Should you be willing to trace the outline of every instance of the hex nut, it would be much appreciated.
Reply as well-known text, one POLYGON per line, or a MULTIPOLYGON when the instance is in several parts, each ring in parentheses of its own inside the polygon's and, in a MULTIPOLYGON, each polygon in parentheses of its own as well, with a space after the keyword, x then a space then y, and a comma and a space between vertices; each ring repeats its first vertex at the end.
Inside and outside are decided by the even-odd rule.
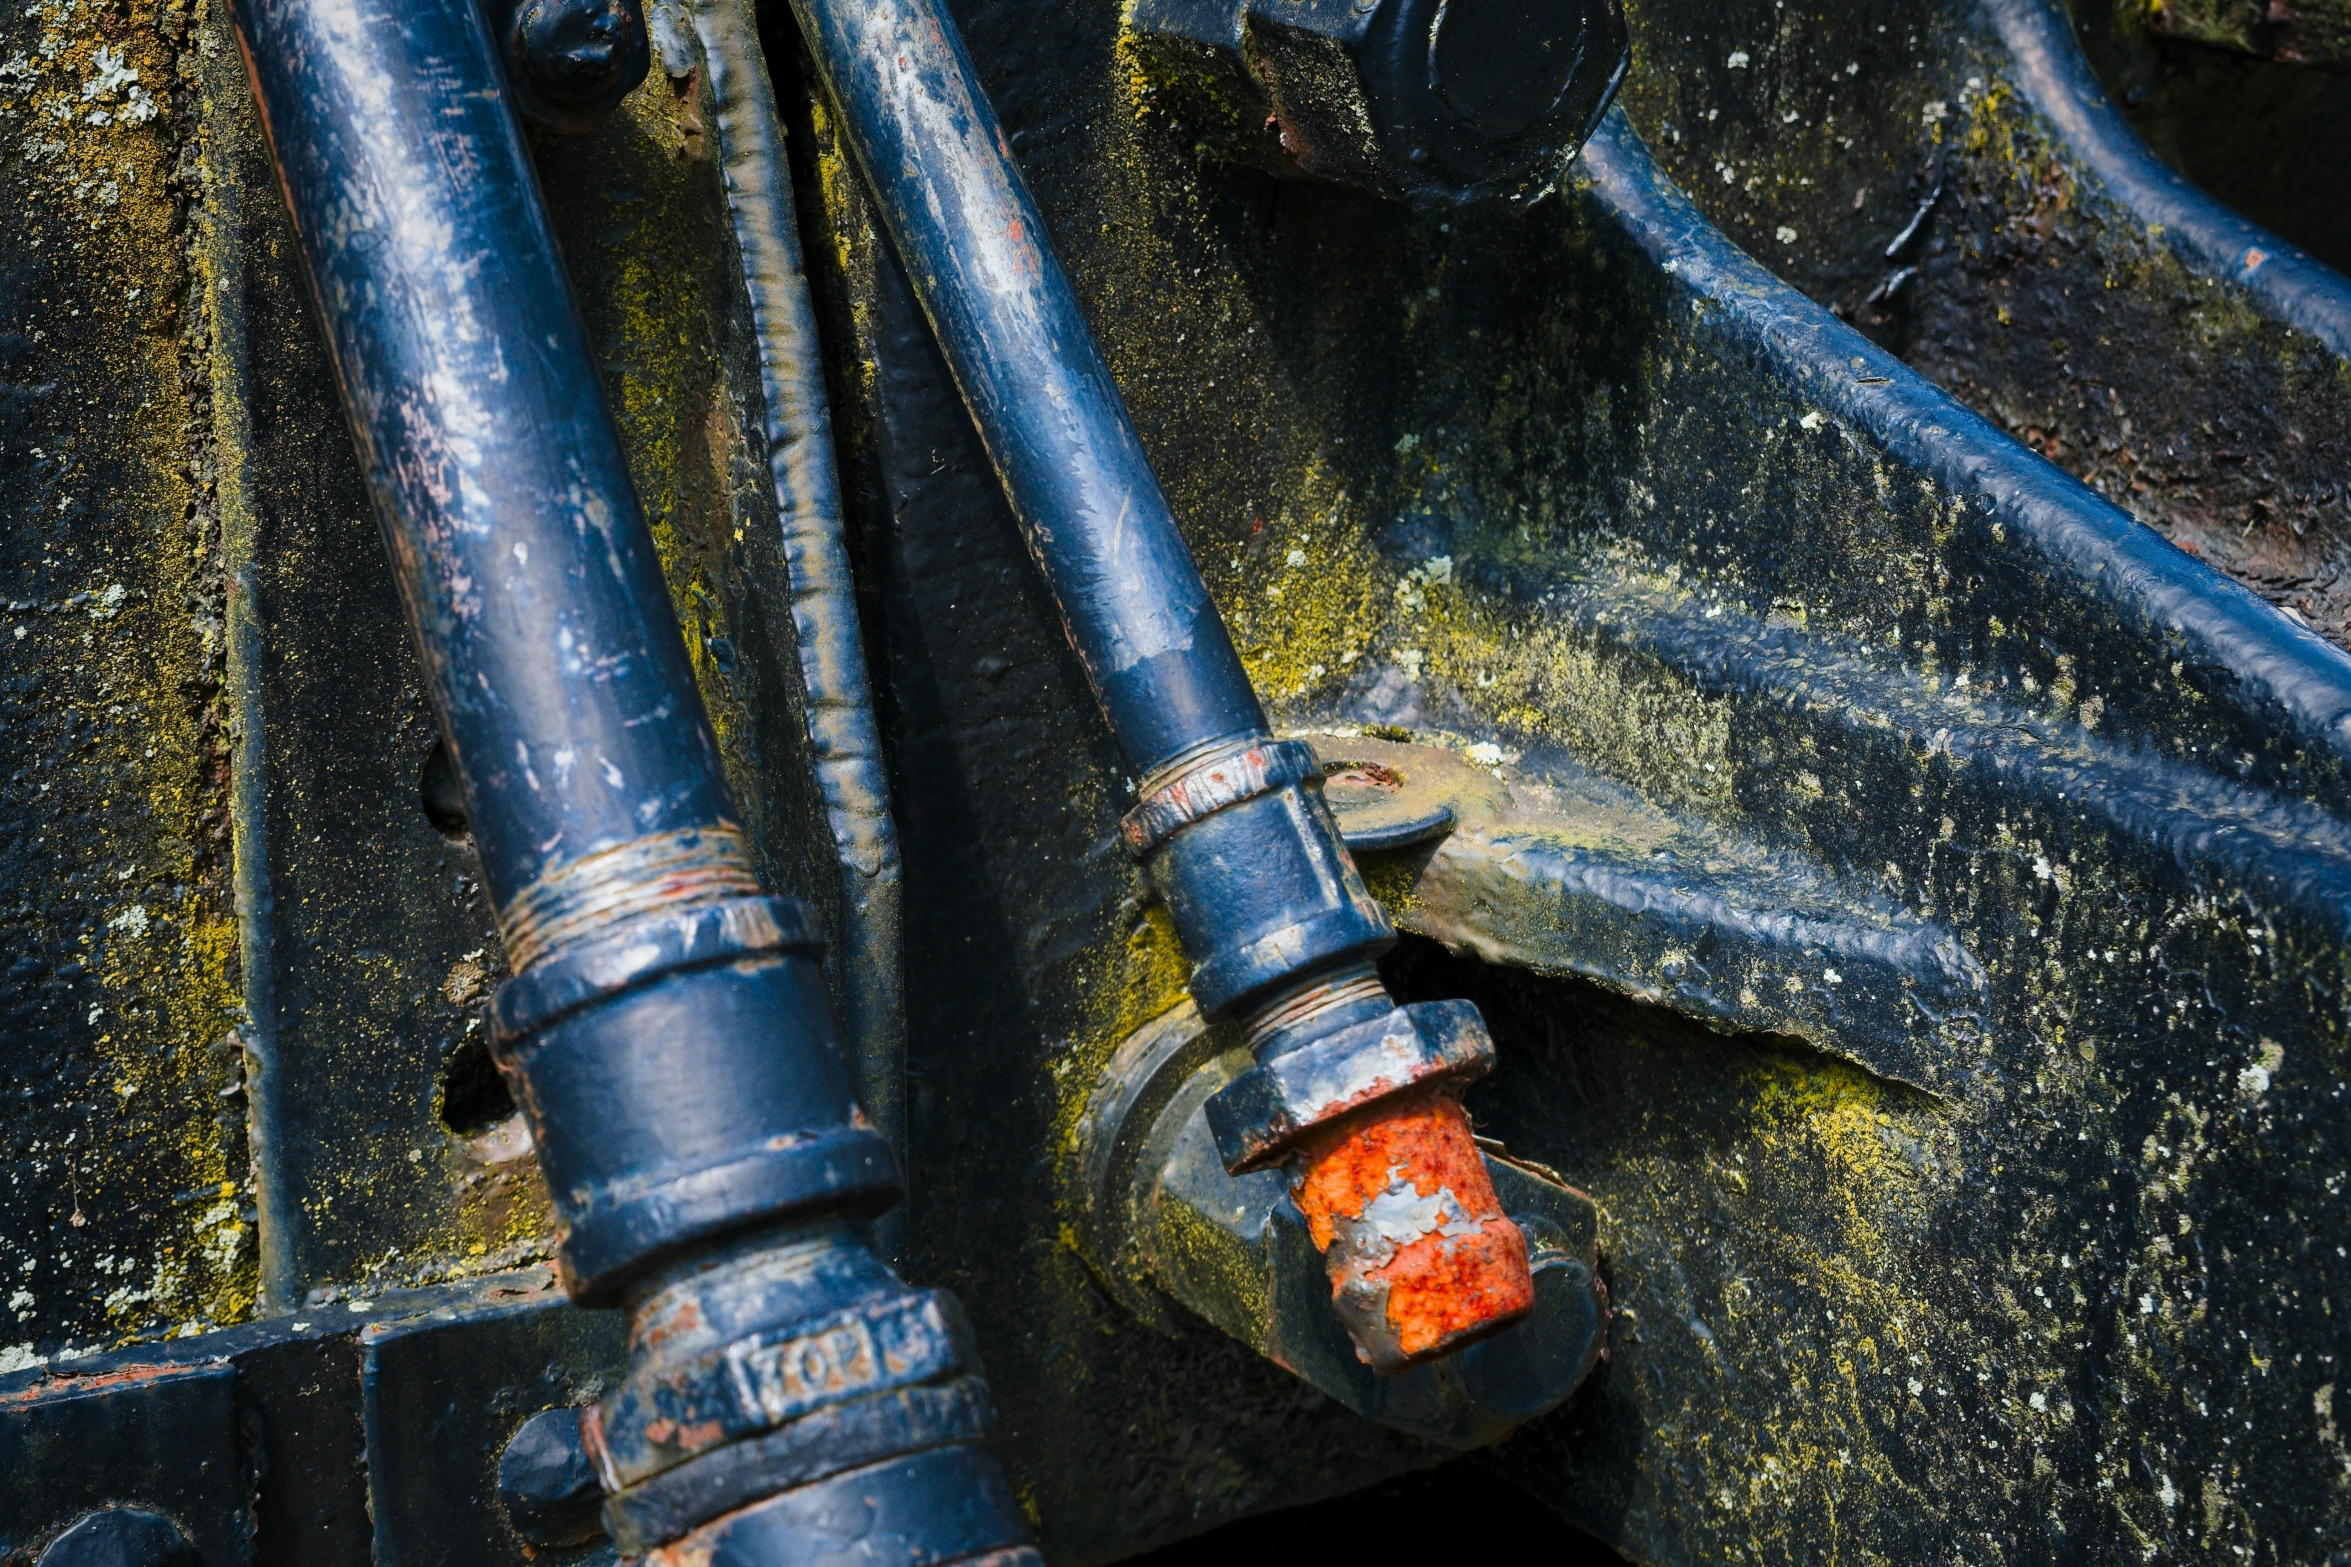
POLYGON ((1495 1047, 1476 1007, 1466 1001, 1414 1003, 1318 1038, 1249 1067, 1207 1100, 1205 1112, 1227 1170, 1238 1174, 1279 1160, 1306 1130, 1439 1078, 1474 1079, 1492 1068, 1495 1047))
POLYGON ((1611 100, 1630 58, 1620 0, 1135 0, 1128 23, 1138 57, 1169 108, 1211 155, 1278 174, 1326 179, 1422 204, 1533 194, 1547 187, 1582 144, 1611 100))

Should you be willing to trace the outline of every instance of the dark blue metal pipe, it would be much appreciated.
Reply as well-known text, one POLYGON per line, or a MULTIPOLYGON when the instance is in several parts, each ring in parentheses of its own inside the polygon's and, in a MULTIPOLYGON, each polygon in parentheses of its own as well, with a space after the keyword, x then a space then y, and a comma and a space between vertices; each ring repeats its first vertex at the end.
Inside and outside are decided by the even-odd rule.
POLYGON ((1184 795, 1187 770, 1244 752, 1212 805, 1205 795, 1130 840, 1166 897, 1195 966, 1195 999, 1212 1015, 1245 1008, 1313 972, 1368 959, 1393 939, 1385 918, 1363 889, 1319 796, 1319 776, 1261 745, 1270 737, 1266 717, 1188 550, 952 22, 935 0, 794 0, 795 10, 903 261, 1146 805, 1168 785, 1184 795))
POLYGON ((582 1304, 628 1304, 636 1319, 629 1376, 582 1424, 610 1490, 666 1485, 662 1520, 745 1564, 797 1560, 767 1524, 829 1505, 838 1472, 926 1453, 888 1492, 876 1530, 904 1539, 1017 1549, 1025 1530, 967 1416, 892 1444, 905 1421, 756 1449, 828 1410, 977 1372, 951 1301, 908 1288, 873 1255, 862 1221, 899 1195, 892 1153, 859 1107, 832 1018, 814 918, 793 900, 764 896, 729 801, 712 732, 562 270, 490 33, 472 0, 234 0, 238 34, 317 297, 349 420, 450 749, 464 780, 470 824, 514 972, 491 1009, 500 1062, 526 1111, 562 1225, 565 1280, 582 1304), (786 1379, 812 1353, 831 1369, 820 1388, 771 1399, 758 1368, 786 1379), (665 1400, 700 1399, 694 1420, 663 1419, 665 1400), (724 1488, 689 1483, 712 1463, 728 1468, 724 1488))
MULTIPOLYGON (((1484 1069, 1492 1049, 1472 1008, 1456 1050, 1423 1048, 1434 1031, 1395 1006, 1370 965, 1394 935, 1344 849, 1310 748, 1276 740, 1178 529, 957 33, 939 0, 793 0, 794 9, 889 231, 1122 750, 1141 783, 1126 838, 1159 889, 1194 966, 1190 989, 1203 1014, 1242 1016, 1262 1066, 1236 1084, 1218 1135, 1231 1167, 1283 1159, 1348 1166, 1350 1138, 1381 1138, 1383 1121, 1433 1128, 1415 1142, 1415 1187, 1436 1191, 1441 1149, 1455 1168, 1479 1170, 1456 1080, 1484 1069), (1283 1085, 1306 1081, 1342 1092, 1301 1096, 1283 1085), (1296 1053, 1314 1069, 1283 1072, 1272 1064, 1296 1053)), ((1493 1208, 1492 1279, 1459 1294, 1486 1303, 1437 1340, 1399 1331, 1386 1284, 1366 1284, 1345 1240, 1325 1252, 1343 1315, 1365 1360, 1383 1372, 1452 1349, 1521 1315, 1533 1298, 1524 1238, 1493 1208)))
POLYGON ((761 898, 663 578, 619 449, 482 17, 462 0, 417 4, 247 0, 236 12, 265 124, 306 254, 353 432, 447 738, 466 784, 468 819, 518 979, 501 995, 497 1017, 568 1233, 563 1256, 583 1297, 604 1300, 663 1253, 793 1206, 886 1207, 897 1187, 889 1152, 858 1115, 801 913, 761 898), (623 925, 648 963, 587 960, 623 925), (738 948, 776 956, 755 978, 711 965, 738 948), (667 1024, 699 1010, 739 1019, 735 1027, 666 1033, 667 1024), (820 1187, 803 1191, 810 1151, 822 1143, 820 1187), (676 1074, 658 1097, 645 1090, 648 1073, 676 1074))
POLYGON ((936 5, 883 0, 795 0, 795 7, 889 223, 895 241, 1131 770, 1142 779, 1209 741, 1264 733, 1264 713, 1184 542, 952 23, 936 5))
POLYGON ((2071 155, 2082 159, 2137 219, 2162 236, 2193 269, 2227 279, 2250 292, 2265 315, 2317 337, 2335 355, 2351 358, 2351 280, 2214 200, 2156 158, 2105 92, 2083 56, 2067 9, 2055 0, 1985 0, 1982 14, 2009 55, 2016 80, 2035 106, 2064 134, 2071 155))
POLYGON ((620 452, 592 362, 481 17, 467 4, 316 6, 291 0, 247 0, 236 16, 282 184, 300 231, 360 457, 380 513, 432 691, 469 790, 470 821, 492 898, 502 908, 527 886, 584 855, 666 830, 718 826, 730 817, 715 742, 698 701, 683 643, 620 452))

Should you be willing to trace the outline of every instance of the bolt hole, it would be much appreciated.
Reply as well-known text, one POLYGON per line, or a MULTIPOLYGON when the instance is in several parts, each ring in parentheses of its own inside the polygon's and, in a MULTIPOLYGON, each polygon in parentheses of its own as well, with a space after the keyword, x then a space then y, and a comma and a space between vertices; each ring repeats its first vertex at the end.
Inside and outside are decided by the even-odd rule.
POLYGON ((421 766, 418 785, 421 808, 428 821, 446 838, 458 842, 468 837, 469 825, 463 783, 444 739, 436 737, 421 766))
POLYGON ((1324 764, 1323 771, 1326 784, 1375 790, 1390 793, 1402 788, 1403 778, 1395 769, 1377 762, 1334 761, 1324 764))
POLYGON ((503 1075, 498 1069, 483 1035, 478 1032, 460 1042, 443 1060, 440 1085, 440 1120, 449 1131, 464 1138, 475 1138, 511 1119, 518 1110, 503 1075))
POLYGON ((1402 789, 1405 780, 1397 771, 1380 763, 1359 761, 1333 761, 1323 764, 1323 785, 1326 797, 1332 801, 1335 810, 1345 804, 1364 803, 1394 795, 1402 789))

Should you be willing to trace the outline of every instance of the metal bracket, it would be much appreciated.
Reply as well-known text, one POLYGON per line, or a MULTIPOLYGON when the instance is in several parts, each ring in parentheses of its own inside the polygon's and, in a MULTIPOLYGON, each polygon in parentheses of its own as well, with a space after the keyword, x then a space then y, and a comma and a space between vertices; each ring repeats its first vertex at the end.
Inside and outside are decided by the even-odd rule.
POLYGON ((1188 1000, 1130 1037, 1113 1058, 1081 1119, 1072 1173, 1081 1249, 1118 1299, 1164 1332, 1184 1332, 1178 1303, 1366 1418, 1458 1450, 1487 1445, 1571 1397, 1604 1350, 1608 1292, 1598 1273, 1596 1208, 1551 1172, 1509 1158, 1495 1145, 1482 1150, 1503 1211, 1526 1234, 1535 1286, 1535 1307, 1523 1321, 1442 1357, 1388 1376, 1373 1371, 1333 1310, 1331 1279, 1281 1169, 1228 1175, 1207 1115, 1208 1100, 1254 1062, 1228 1030, 1210 1028, 1188 1000))
POLYGON ((257 1540, 268 1540, 271 1560, 311 1563, 373 1561, 378 1567, 443 1562, 509 1567, 609 1560, 611 1547, 593 1543, 568 1552, 537 1549, 510 1525, 495 1484, 501 1455, 517 1429, 539 1412, 588 1400, 617 1379, 626 1360, 624 1317, 572 1307, 547 1268, 432 1289, 321 1303, 294 1315, 0 1379, 0 1560, 27 1561, 99 1508, 130 1508, 160 1516, 179 1531, 204 1567, 241 1567, 256 1560, 257 1540))
MULTIPOLYGON (((227 1364, 119 1363, 90 1374, 23 1379, 0 1391, 0 1561, 100 1561, 96 1545, 134 1543, 113 1537, 98 1514, 128 1510, 165 1521, 203 1567, 225 1567, 252 1562, 255 1523, 247 1498, 259 1459, 258 1444, 240 1429, 235 1366, 227 1364)), ((163 1548, 116 1560, 167 1560, 169 1535, 151 1525, 136 1532, 136 1544, 163 1548)))

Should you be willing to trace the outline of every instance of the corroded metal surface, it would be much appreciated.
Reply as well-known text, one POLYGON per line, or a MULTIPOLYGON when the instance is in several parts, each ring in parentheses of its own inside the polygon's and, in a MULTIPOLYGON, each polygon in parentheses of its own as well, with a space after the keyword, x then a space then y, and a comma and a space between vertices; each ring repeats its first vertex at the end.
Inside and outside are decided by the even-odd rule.
MULTIPOLYGON (((1974 5, 1904 14, 1635 5, 1629 108, 1545 202, 1423 215, 1216 165, 1127 67, 1116 4, 976 0, 955 8, 1006 132, 1258 693, 1336 760, 1462 774, 1453 827, 1366 853, 1367 883, 1410 939, 1385 976, 1408 999, 1476 998, 1502 1047, 1471 1114, 1593 1196, 1617 1331, 1586 1392, 1493 1455, 1520 1482, 1639 1561, 2324 1559, 2342 1532, 2341 1219, 2351 677, 2336 650, 2135 524, 2142 514, 2334 635, 2341 366, 2243 284, 2145 231, 2044 109, 1974 5)), ((33 216, 8 246, 6 494, 9 958, 3 1365, 244 1317, 256 1296, 334 1306, 548 1249, 537 1179, 468 1033, 504 966, 463 845, 418 800, 430 741, 235 65, 204 16, 50 8, 0 18, 1 150, 33 216)), ((1178 1310, 1147 1322, 1080 1259, 1055 1184, 1111 1056, 1183 995, 1183 954, 1117 839, 1129 788, 977 441, 786 29, 768 39, 828 357, 849 529, 908 881, 910 1264, 967 1300, 1001 1410, 1012 1491, 1057 1562, 1086 1563, 1435 1460, 1178 1310)), ((849 908, 811 749, 755 348, 703 83, 659 72, 588 142, 534 150, 760 868, 840 924, 849 908)), ((278 1364, 309 1422, 258 1484, 305 1563, 366 1559, 358 1376, 302 1333, 278 1364)))
POLYGON ((199 65, 182 10, 76 8, 60 3, 12 7, 0 21, 0 175, 10 193, 0 360, 0 562, 0 700, 8 760, 0 784, 0 926, 7 948, 0 1065, 0 1369, 17 1369, 56 1349, 241 1317, 253 1305, 255 1225, 246 1173, 231 837, 224 789, 230 717, 222 690, 221 454, 211 438, 213 320, 185 262, 185 234, 206 220, 204 183, 186 158, 199 65))
MULTIPOLYGON (((1402 1322, 1377 1321, 1368 1341, 1394 1347, 1400 1324, 1475 1340, 1402 1368, 1376 1369, 1364 1351, 1365 1324, 1333 1309, 1329 1202, 1337 1172, 1304 1171, 1304 1190, 1283 1170, 1229 1173, 1205 1112, 1217 1093, 1252 1057, 1186 1001, 1124 1040, 1091 1092, 1064 1175, 1077 1229, 1072 1243, 1122 1304, 1158 1332, 1182 1336, 1185 1312, 1203 1319, 1363 1417, 1451 1449, 1486 1447, 1570 1399, 1606 1349, 1607 1291, 1598 1278, 1597 1214, 1588 1197, 1487 1142, 1472 1147, 1475 1172, 1454 1165, 1445 1183, 1420 1198, 1394 1165, 1368 1172, 1388 1185, 1370 1195, 1406 1246, 1432 1238, 1411 1221, 1425 1217, 1453 1248, 1423 1246, 1419 1262, 1476 1258, 1496 1226, 1462 1223, 1456 1190, 1487 1193, 1488 1213, 1507 1216, 1532 1267, 1531 1310, 1501 1325, 1458 1308, 1476 1280, 1449 1280, 1441 1298, 1415 1301, 1410 1285, 1391 1293, 1379 1278, 1358 1276, 1376 1307, 1403 1305, 1402 1322), (1451 1322, 1410 1321, 1414 1304, 1456 1313, 1451 1322)), ((1412 1109, 1407 1100, 1385 1128, 1354 1129, 1361 1143, 1391 1136, 1412 1109)))
POLYGON ((2343 573, 2351 510, 2338 455, 2351 439, 2351 285, 2282 284, 2279 273, 2308 261, 2181 186, 2139 149, 2077 55, 2065 11, 2050 0, 1971 0, 1971 4, 1783 10, 1759 4, 1634 6, 1635 72, 1624 99, 1634 124, 1694 202, 1757 258, 2051 461, 2340 642, 2351 639, 2351 581, 2343 573))
POLYGON ((165 1531, 137 1530, 132 1539, 176 1531, 203 1554, 162 1559, 171 1567, 251 1561, 255 1533, 245 1500, 258 1472, 252 1455, 240 1451, 234 1372, 222 1366, 134 1364, 52 1386, 0 1390, 0 1505, 9 1521, 0 1530, 0 1549, 29 1564, 61 1527, 81 1528, 82 1538, 57 1553, 63 1565, 148 1559, 86 1551, 110 1532, 105 1522, 92 1523, 97 1510, 124 1505, 123 1476, 144 1469, 151 1478, 138 1495, 152 1519, 168 1516, 165 1531))
POLYGON ((1499 1205, 1457 1097, 1438 1088, 1395 1103, 1378 1114, 1348 1118, 1311 1132, 1302 1146, 1294 1197, 1318 1248, 1332 1257, 1333 1303, 1360 1343, 1378 1347, 1365 1356, 1389 1370, 1447 1353, 1523 1318, 1535 1302, 1525 1239, 1499 1205))
POLYGON ((622 921, 675 910, 692 911, 729 899, 752 898, 761 894, 741 832, 729 825, 659 832, 586 855, 526 885, 499 914, 507 963, 520 974, 556 952, 598 937, 622 921))

